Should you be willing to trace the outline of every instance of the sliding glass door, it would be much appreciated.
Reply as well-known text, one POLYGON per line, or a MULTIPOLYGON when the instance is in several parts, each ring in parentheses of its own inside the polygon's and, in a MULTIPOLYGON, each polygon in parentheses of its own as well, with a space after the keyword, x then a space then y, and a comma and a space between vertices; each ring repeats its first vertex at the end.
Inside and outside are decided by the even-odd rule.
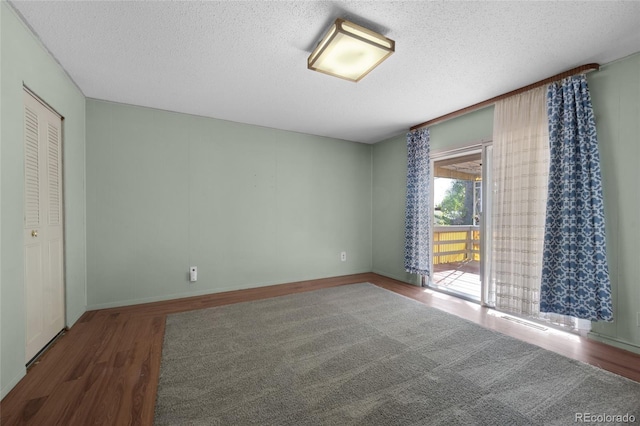
POLYGON ((490 271, 491 237, 491 219, 490 215, 492 187, 491 181, 492 147, 490 142, 459 150, 432 154, 432 169, 433 173, 432 186, 433 218, 432 227, 433 238, 431 255, 432 271, 428 286, 465 299, 485 304, 490 300, 490 284, 488 280, 490 271))
POLYGON ((433 219, 432 272, 429 285, 440 290, 468 299, 481 302, 483 298, 482 273, 483 251, 482 247, 483 177, 483 154, 482 147, 475 147, 470 149, 433 156, 433 219))

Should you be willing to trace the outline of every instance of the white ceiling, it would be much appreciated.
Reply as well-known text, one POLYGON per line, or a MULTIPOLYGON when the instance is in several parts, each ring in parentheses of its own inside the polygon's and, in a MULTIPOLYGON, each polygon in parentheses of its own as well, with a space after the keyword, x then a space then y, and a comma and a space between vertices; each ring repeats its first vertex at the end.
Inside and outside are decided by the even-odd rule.
POLYGON ((372 144, 405 131, 413 125, 509 91, 585 63, 605 63, 640 51, 640 2, 541 2, 319 1, 192 1, 186 2, 11 1, 87 97, 163 109, 372 144), (396 41, 396 53, 357 84, 307 70, 306 59, 332 21, 339 16, 371 28, 396 41))

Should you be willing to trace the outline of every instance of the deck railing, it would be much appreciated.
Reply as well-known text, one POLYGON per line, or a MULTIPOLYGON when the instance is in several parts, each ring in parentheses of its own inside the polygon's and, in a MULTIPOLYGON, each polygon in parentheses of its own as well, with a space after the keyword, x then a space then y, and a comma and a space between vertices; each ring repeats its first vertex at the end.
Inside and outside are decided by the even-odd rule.
POLYGON ((435 226, 433 232, 433 264, 440 264, 465 261, 469 260, 480 261, 480 226, 473 226, 465 225, 463 226, 435 226))

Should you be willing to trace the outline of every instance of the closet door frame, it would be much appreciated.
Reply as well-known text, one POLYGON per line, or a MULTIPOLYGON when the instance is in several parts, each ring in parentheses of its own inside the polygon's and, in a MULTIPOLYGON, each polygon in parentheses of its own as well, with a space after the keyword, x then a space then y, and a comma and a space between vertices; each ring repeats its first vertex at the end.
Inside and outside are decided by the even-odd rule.
POLYGON ((29 364, 64 330, 66 323, 64 255, 64 213, 62 155, 63 117, 25 86, 24 89, 24 133, 23 138, 24 152, 24 262, 25 322, 25 364, 29 364))

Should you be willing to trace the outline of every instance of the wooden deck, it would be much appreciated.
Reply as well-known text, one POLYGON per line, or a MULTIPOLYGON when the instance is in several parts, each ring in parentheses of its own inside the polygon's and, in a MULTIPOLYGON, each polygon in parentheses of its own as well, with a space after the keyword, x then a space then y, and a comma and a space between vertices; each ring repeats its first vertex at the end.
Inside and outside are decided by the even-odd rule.
POLYGON ((456 293, 460 293, 476 300, 480 301, 481 295, 480 262, 476 261, 464 261, 462 262, 456 262, 433 265, 433 284, 438 288, 456 293))

